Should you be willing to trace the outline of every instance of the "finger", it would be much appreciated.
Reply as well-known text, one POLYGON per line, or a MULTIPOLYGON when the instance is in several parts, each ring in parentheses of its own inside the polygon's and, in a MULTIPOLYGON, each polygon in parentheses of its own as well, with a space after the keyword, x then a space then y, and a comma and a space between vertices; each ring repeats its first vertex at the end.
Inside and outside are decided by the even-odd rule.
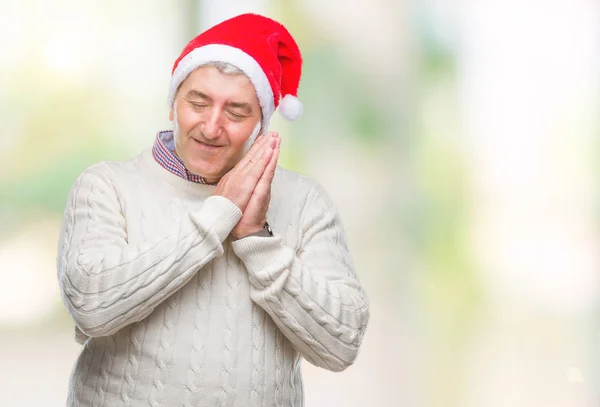
POLYGON ((272 155, 273 149, 268 144, 256 162, 252 163, 250 161, 243 167, 232 174, 229 180, 237 191, 243 201, 243 205, 239 205, 240 208, 245 208, 256 187, 256 185, 262 174, 272 155))
POLYGON ((264 136, 259 136, 255 142, 252 145, 248 151, 237 164, 235 167, 240 168, 244 167, 247 163, 251 161, 255 161, 260 155, 262 149, 267 141, 268 137, 264 136))
POLYGON ((249 163, 254 163, 258 161, 260 157, 263 153, 266 145, 272 141, 273 133, 271 132, 263 136, 260 136, 257 140, 238 164, 238 168, 243 168, 249 163))
POLYGON ((252 205, 252 203, 261 207, 267 207, 270 201, 271 195, 271 185, 278 160, 281 138, 276 137, 275 144, 271 157, 260 177, 254 187, 248 205, 252 205))
POLYGON ((274 176, 275 171, 278 161, 280 150, 281 139, 278 136, 276 139, 276 144, 274 148, 273 153, 269 162, 261 178, 266 178, 266 181, 271 182, 274 176))
POLYGON ((272 137, 269 137, 269 139, 259 152, 254 155, 254 156, 249 158, 244 166, 240 168, 240 171, 245 174, 252 172, 259 172, 259 178, 269 161, 271 156, 265 157, 264 156, 269 150, 273 150, 276 144, 276 140, 272 137))
POLYGON ((263 136, 259 136, 257 140, 253 144, 250 148, 248 152, 245 154, 237 165, 239 169, 240 168, 246 165, 249 161, 255 161, 259 157, 266 142, 267 137, 263 136))
POLYGON ((270 188, 275 172, 277 166, 280 149, 281 138, 277 138, 275 147, 272 154, 269 162, 266 166, 256 186, 255 191, 259 193, 270 193, 270 188))
POLYGON ((274 146, 275 142, 273 139, 263 150, 261 156, 257 160, 252 167, 252 171, 257 174, 259 179, 271 160, 274 152, 274 146))

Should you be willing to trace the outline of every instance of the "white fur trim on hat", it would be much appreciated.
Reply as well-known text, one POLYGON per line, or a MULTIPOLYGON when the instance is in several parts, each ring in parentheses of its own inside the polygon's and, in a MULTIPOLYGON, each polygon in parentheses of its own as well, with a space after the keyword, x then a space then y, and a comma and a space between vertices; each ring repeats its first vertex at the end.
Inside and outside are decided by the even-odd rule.
POLYGON ((191 51, 180 61, 172 75, 169 90, 169 95, 168 99, 169 107, 173 106, 174 101, 177 90, 180 85, 187 77, 192 72, 197 68, 207 63, 220 61, 229 63, 237 67, 245 73, 252 83, 255 89, 263 115, 263 128, 267 128, 271 117, 274 111, 274 101, 273 92, 267 77, 262 69, 255 59, 241 50, 227 45, 217 44, 212 44, 200 47, 191 51))
POLYGON ((284 96, 279 105, 278 110, 281 116, 285 119, 290 121, 294 121, 298 119, 301 115, 303 110, 303 106, 299 99, 292 95, 289 94, 284 96))

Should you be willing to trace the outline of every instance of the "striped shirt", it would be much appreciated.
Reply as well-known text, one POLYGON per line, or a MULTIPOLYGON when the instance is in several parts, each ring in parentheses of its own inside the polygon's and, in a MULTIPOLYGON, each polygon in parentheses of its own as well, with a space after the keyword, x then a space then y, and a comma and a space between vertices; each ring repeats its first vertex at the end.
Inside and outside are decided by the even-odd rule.
POLYGON ((158 133, 156 137, 152 152, 155 160, 164 168, 168 171, 180 177, 189 181, 204 184, 208 184, 204 178, 193 173, 188 170, 181 159, 176 155, 173 134, 173 130, 166 130, 158 133))

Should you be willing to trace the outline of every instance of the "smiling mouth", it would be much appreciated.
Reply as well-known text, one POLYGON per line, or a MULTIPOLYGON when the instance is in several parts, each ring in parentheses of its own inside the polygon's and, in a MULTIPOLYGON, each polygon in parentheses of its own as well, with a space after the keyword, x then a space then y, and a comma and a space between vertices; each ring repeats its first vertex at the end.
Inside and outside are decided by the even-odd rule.
POLYGON ((192 138, 196 143, 197 144, 204 148, 212 150, 215 150, 222 147, 222 146, 217 145, 213 145, 202 142, 194 138, 192 138))

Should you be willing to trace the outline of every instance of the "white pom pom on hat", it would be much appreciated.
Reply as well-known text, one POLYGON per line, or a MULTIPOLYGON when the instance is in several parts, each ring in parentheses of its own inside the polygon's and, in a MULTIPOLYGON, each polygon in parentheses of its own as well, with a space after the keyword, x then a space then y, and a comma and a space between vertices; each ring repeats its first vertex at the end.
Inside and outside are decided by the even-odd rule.
POLYGON ((242 14, 222 22, 206 30, 188 43, 174 64, 169 90, 169 107, 173 106, 177 89, 190 73, 200 66, 210 62, 227 62, 237 67, 247 75, 255 88, 263 116, 263 127, 267 128, 274 111, 278 107, 282 117, 293 122, 301 116, 303 108, 297 96, 302 67, 302 57, 296 42, 283 25, 269 18, 255 14, 242 14))
POLYGON ((289 95, 285 95, 279 104, 278 110, 281 116, 285 119, 289 121, 295 121, 301 116, 303 109, 303 105, 297 97, 287 94, 289 95))

